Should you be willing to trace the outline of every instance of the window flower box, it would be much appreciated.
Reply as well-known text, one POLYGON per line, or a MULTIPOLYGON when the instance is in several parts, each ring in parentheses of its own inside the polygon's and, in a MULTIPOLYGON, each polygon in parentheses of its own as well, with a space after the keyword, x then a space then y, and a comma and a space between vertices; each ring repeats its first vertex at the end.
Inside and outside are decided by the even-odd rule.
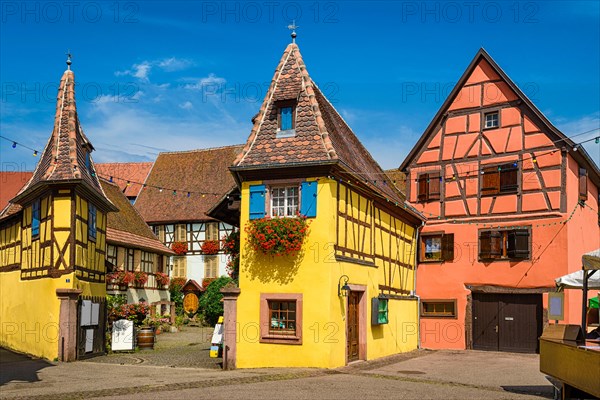
POLYGON ((172 244, 171 249, 178 255, 184 255, 187 253, 188 249, 187 243, 185 242, 184 242, 177 241, 172 244))
POLYGON ((266 255, 280 256, 284 256, 296 253, 301 250, 304 241, 308 233, 309 223, 305 217, 299 216, 290 218, 272 218, 268 217, 252 220, 248 224, 245 229, 248 236, 248 241, 254 250, 266 255))
POLYGON ((169 284, 170 279, 169 278, 167 274, 162 272, 156 272, 155 274, 155 278, 158 286, 165 287, 167 287, 169 284))
POLYGON ((201 247, 202 253, 206 255, 212 255, 217 254, 220 250, 220 244, 218 240, 205 240, 201 247))

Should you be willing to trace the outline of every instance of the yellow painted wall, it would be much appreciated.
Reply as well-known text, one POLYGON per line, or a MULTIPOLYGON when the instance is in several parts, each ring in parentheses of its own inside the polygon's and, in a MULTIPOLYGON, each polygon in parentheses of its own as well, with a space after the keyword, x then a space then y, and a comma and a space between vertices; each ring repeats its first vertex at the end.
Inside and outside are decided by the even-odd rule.
POLYGON ((52 360, 58 356, 58 334, 60 303, 56 297, 56 288, 72 288, 73 274, 68 274, 56 279, 46 278, 24 281, 20 280, 20 271, 9 272, 0 273, 0 292, 2 296, 2 301, 0 307, 0 345, 6 347, 52 360))
MULTIPOLYGON (((24 207, 21 219, 18 224, 20 232, 15 231, 14 224, 7 224, 0 229, 0 238, 2 245, 0 249, 0 260, 10 260, 22 258, 21 269, 8 272, 0 272, 0 345, 37 356, 53 360, 58 356, 58 334, 60 302, 56 296, 56 288, 72 288, 83 289, 82 296, 106 296, 106 286, 104 282, 96 283, 85 282, 76 278, 73 272, 54 278, 48 277, 46 271, 34 268, 56 266, 60 272, 73 267, 69 235, 76 234, 71 223, 73 209, 72 190, 61 190, 54 196, 41 196, 41 219, 39 239, 33 240, 31 232, 32 210, 31 205, 24 207), (22 240, 22 252, 18 255, 14 255, 11 249, 4 249, 6 239, 9 244, 20 236, 22 240), (67 228, 71 231, 51 231, 52 219, 55 228, 67 228), (51 241, 52 245, 40 252, 40 245, 51 241), (59 253, 64 250, 64 262, 59 261, 59 253)), ((77 253, 82 266, 90 265, 100 271, 105 272, 104 255, 94 251, 105 247, 105 235, 99 233, 96 243, 85 252, 77 253)), ((106 215, 98 211, 98 227, 105 231, 106 227, 106 215)), ((80 200, 80 213, 83 209, 82 204, 88 203, 80 200)), ((87 221, 87 208, 85 208, 85 218, 87 221)))
MULTIPOLYGON (((417 348, 417 316, 418 308, 416 300, 389 300, 389 324, 371 327, 371 298, 380 295, 379 284, 384 284, 383 262, 376 261, 377 267, 336 261, 335 257, 337 200, 337 182, 327 179, 319 179, 317 201, 317 218, 311 218, 310 233, 300 254, 296 257, 271 257, 253 252, 247 244, 247 236, 245 229, 249 219, 249 186, 260 182, 247 182, 242 184, 241 233, 240 295, 237 302, 238 336, 236 364, 238 368, 271 367, 315 367, 334 368, 346 364, 346 317, 347 299, 338 297, 337 290, 338 281, 341 275, 348 275, 350 284, 366 286, 365 298, 367 311, 365 321, 367 336, 367 359, 372 359, 417 348), (295 293, 303 295, 302 345, 259 343, 260 293, 295 293)), ((396 276, 393 286, 414 290, 411 270, 403 272, 408 282, 401 286, 401 280, 396 276)), ((379 253, 389 254, 390 239, 384 237, 386 251, 380 248, 379 253)), ((409 251, 401 256, 403 261, 414 264, 409 251)), ((404 234, 413 237, 415 229, 404 226, 404 234)), ((366 219, 366 210, 357 209, 355 216, 366 219)), ((389 214, 386 222, 381 225, 390 226, 389 214)), ((395 239, 391 251, 396 251, 395 239)), ((408 250, 397 245, 403 252, 408 250)), ((369 244, 368 251, 374 250, 369 244)))

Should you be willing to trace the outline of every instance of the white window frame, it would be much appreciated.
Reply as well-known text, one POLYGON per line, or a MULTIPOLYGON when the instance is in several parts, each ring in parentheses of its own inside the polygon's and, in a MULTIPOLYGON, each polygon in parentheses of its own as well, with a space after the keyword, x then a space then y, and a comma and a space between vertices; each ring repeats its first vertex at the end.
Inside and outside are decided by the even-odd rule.
POLYGON ((497 128, 501 125, 499 120, 500 116, 498 111, 490 111, 492 112, 484 113, 484 129, 490 129, 497 128), (488 125, 488 117, 492 117, 489 122, 495 122, 495 125, 488 125))
POLYGON ((269 215, 274 218, 295 217, 300 211, 300 206, 301 202, 299 185, 279 185, 270 187, 269 200, 269 215), (295 212, 291 214, 289 208, 295 206, 289 204, 289 200, 294 197, 296 197, 295 212), (283 208, 283 215, 276 215, 273 210, 283 208), (275 196, 275 192, 284 189, 284 196, 275 196), (283 199, 283 205, 274 206, 275 200, 280 200, 283 199), (295 196, 290 196, 288 191, 288 190, 295 189, 295 196))

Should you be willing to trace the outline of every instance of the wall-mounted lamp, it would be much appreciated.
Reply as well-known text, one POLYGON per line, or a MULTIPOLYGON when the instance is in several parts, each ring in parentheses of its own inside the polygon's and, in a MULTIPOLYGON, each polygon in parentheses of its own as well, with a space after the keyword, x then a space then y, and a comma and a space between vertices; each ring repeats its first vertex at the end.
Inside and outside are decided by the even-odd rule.
POLYGON ((347 297, 351 289, 348 284, 349 278, 347 275, 342 275, 339 280, 338 285, 338 296, 341 297, 347 297), (342 286, 342 280, 344 281, 342 286))

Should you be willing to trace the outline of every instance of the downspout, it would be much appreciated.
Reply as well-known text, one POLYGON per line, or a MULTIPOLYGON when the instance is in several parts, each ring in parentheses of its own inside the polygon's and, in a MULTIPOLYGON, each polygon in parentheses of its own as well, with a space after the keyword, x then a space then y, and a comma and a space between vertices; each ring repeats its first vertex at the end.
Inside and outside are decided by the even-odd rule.
POLYGON ((421 349, 421 338, 420 319, 421 301, 420 296, 416 293, 417 281, 417 273, 418 251, 419 235, 420 231, 425 225, 425 221, 422 221, 421 226, 416 229, 416 239, 414 257, 414 271, 413 278, 414 282, 413 287, 414 296, 417 300, 417 321, 418 327, 417 325, 418 339, 418 349, 421 349))

